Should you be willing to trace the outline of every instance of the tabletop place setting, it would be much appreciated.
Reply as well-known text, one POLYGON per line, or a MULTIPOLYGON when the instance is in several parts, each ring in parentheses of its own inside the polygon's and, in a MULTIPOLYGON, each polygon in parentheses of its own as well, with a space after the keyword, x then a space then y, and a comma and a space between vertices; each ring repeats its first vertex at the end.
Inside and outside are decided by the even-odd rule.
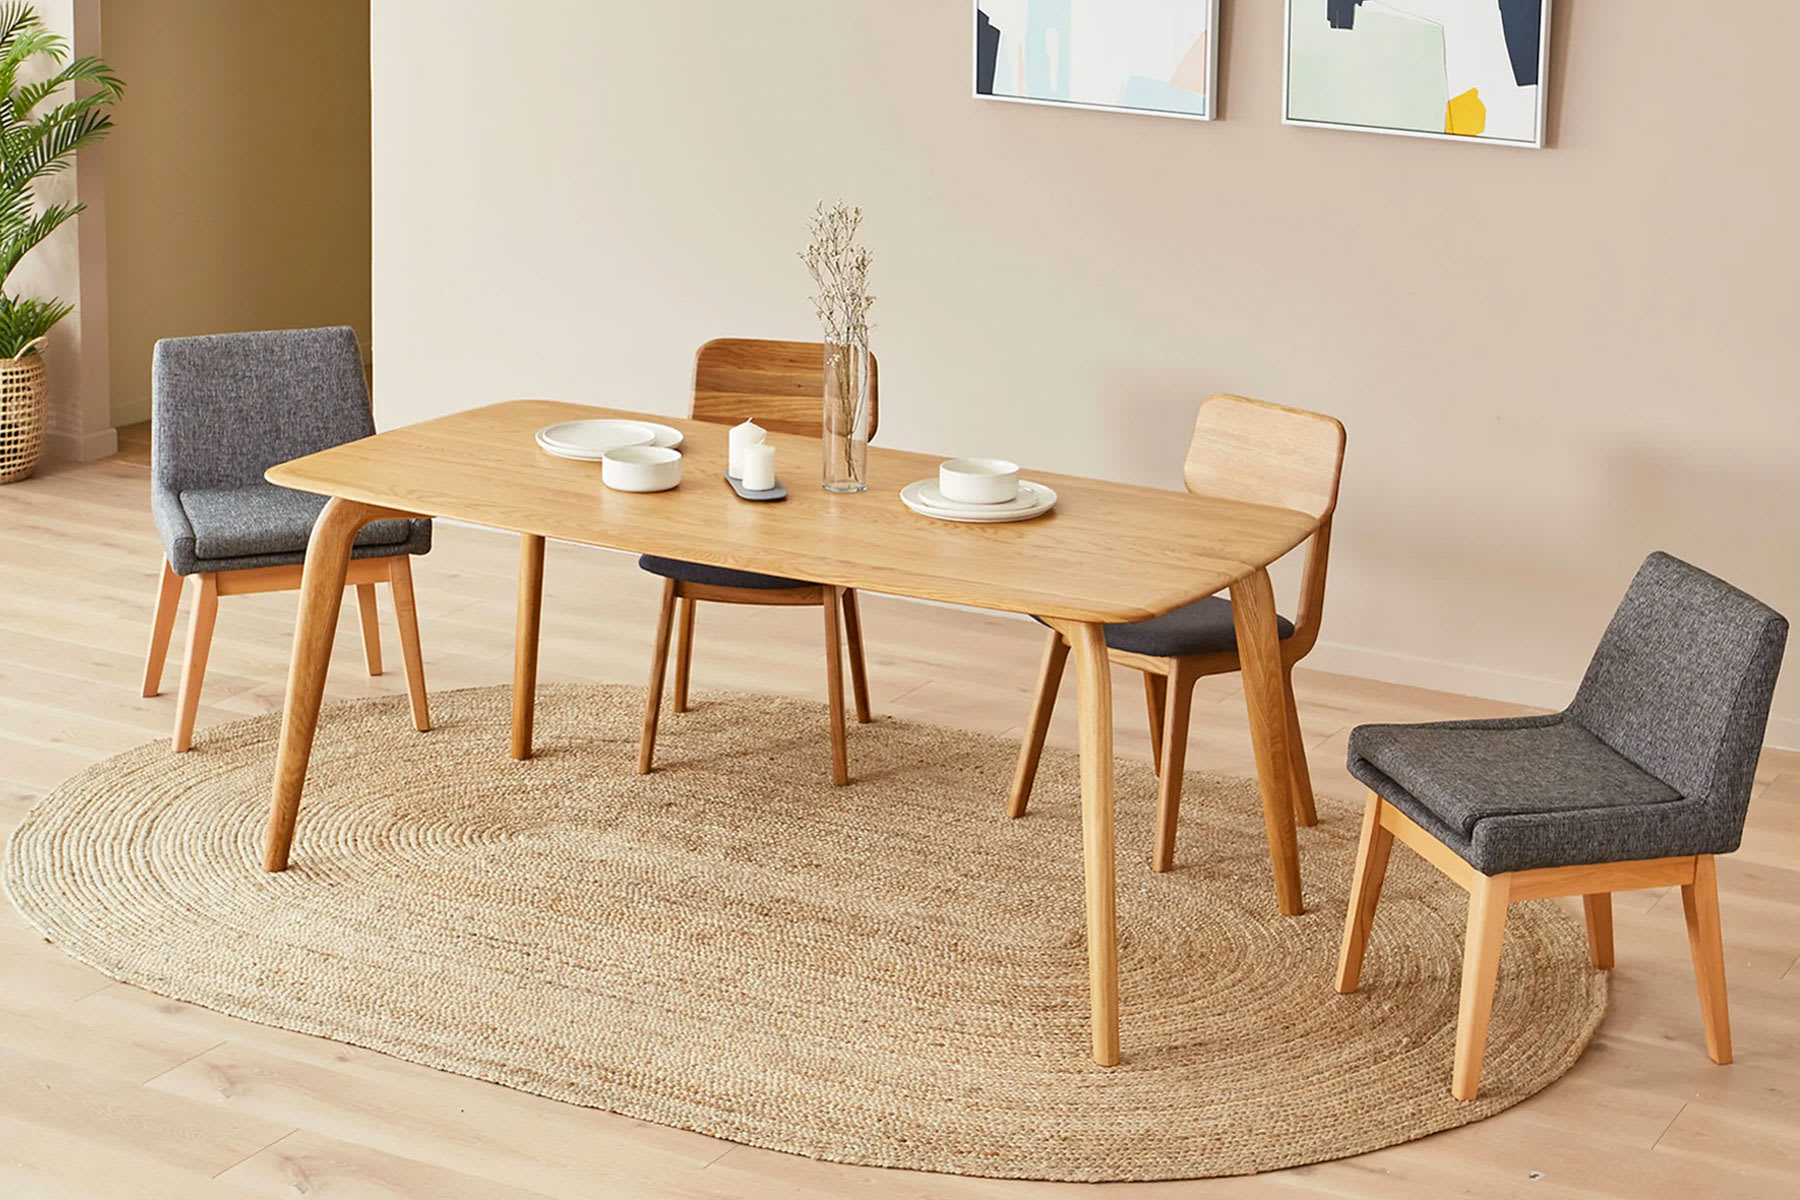
POLYGON ((603 485, 613 490, 642 493, 666 491, 680 485, 683 459, 679 449, 685 438, 680 430, 659 423, 611 419, 591 419, 556 423, 537 430, 534 440, 545 453, 568 460, 601 463, 603 485))
POLYGON ((990 458, 956 458, 940 464, 938 479, 920 479, 900 490, 900 499, 911 511, 934 520, 957 523, 992 524, 1025 521, 1044 515, 1055 505, 1058 496, 1049 486, 1020 479, 1018 464, 1007 460, 990 458))
MULTIPOLYGON (((574 461, 601 463, 603 485, 616 491, 648 493, 672 490, 681 484, 684 434, 674 427, 648 421, 617 419, 590 419, 555 423, 536 430, 535 441, 546 454, 574 461)), ((933 520, 966 524, 994 524, 1027 521, 1048 513, 1057 501, 1057 493, 1047 485, 1021 479, 1019 465, 1000 458, 962 457, 943 461, 936 479, 920 479, 900 489, 899 498, 910 511, 933 520)), ((774 475, 775 447, 767 441, 767 431, 752 418, 729 428, 726 481, 740 499, 754 503, 785 500, 789 493, 774 475)))

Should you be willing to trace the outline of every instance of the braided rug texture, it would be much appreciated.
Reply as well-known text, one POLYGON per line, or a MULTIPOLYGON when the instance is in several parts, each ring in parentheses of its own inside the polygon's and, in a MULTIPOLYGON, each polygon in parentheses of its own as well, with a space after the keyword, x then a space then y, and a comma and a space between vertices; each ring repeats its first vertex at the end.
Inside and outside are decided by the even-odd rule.
POLYGON ((1573 1066, 1606 1010, 1605 975, 1589 967, 1580 922, 1548 901, 1512 907, 1479 1101, 1462 1105, 1448 1096, 1465 898, 1402 846, 1395 849, 1358 994, 1339 997, 1331 987, 1358 829, 1358 811, 1321 797, 1321 825, 1300 831, 1306 915, 1278 915, 1254 784, 1189 774, 1175 872, 1148 871, 1153 779, 1146 764, 1119 763, 1118 854, 1123 1063, 1107 1070, 1090 1061, 1077 760, 1047 751, 1028 818, 1004 819, 1014 742, 890 719, 851 729, 852 787, 831 787, 823 707, 764 696, 703 694, 690 714, 664 717, 656 772, 633 774, 642 689, 548 686, 539 694, 537 759, 508 759, 509 691, 497 687, 433 695, 434 732, 416 735, 398 698, 350 703, 324 711, 290 869, 274 876, 258 869, 278 719, 256 718, 204 731, 186 756, 158 741, 94 766, 45 797, 10 839, 3 883, 29 922, 73 957, 125 982, 250 1020, 376 1049, 417 1063, 736 1142, 850 1163, 1030 1180, 1150 1180, 1258 1172, 1355 1154, 1489 1117, 1543 1088, 1573 1066))

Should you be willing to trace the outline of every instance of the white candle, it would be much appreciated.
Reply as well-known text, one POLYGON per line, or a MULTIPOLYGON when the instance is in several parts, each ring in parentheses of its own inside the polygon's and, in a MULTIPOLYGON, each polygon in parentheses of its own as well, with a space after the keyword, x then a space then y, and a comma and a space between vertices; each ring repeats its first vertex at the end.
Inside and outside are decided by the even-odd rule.
POLYGON ((729 432, 729 458, 728 473, 735 478, 742 479, 744 472, 744 452, 749 446, 763 444, 767 433, 751 419, 731 428, 729 432))
POLYGON ((741 481, 746 490, 771 490, 775 485, 775 474, 774 465, 775 447, 764 443, 758 443, 744 447, 741 481))

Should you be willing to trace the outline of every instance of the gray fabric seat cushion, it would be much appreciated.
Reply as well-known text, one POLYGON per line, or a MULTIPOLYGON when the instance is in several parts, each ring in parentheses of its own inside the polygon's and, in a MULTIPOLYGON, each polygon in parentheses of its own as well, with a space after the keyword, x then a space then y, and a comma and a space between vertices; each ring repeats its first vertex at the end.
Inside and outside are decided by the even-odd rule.
MULTIPOLYGON (((304 553, 313 527, 326 502, 326 497, 264 483, 238 487, 184 490, 178 498, 194 536, 194 554, 199 559, 221 559, 276 554, 304 553)), ((372 522, 358 533, 355 545, 395 547, 410 540, 410 522, 402 518, 372 522)))
POLYGON ((1523 718, 1410 725, 1366 725, 1351 731, 1349 772, 1484 874, 1702 853, 1723 853, 1736 848, 1735 838, 1724 837, 1705 806, 1637 767, 1564 714, 1523 718))
MULTIPOLYGON (((194 489, 178 494, 152 485, 152 513, 172 569, 180 575, 302 564, 311 529, 326 498, 264 483, 243 488, 194 489), (263 491, 285 494, 281 502, 250 502, 255 509, 274 510, 283 528, 278 536, 264 536, 251 529, 233 529, 250 515, 248 508, 228 501, 240 492, 263 491), (256 545, 281 546, 286 548, 204 556, 200 554, 201 537, 189 508, 194 510, 201 528, 214 535, 204 543, 213 550, 256 545), (296 542, 291 506, 306 509, 296 542)), ((353 559, 427 554, 432 543, 432 523, 427 519, 376 521, 363 530, 352 550, 353 559)))
POLYGON ((1563 812, 1599 807, 1659 804, 1681 798, 1673 788, 1636 767, 1575 722, 1560 716, 1499 726, 1493 722, 1359 726, 1351 733, 1351 753, 1366 760, 1465 837, 1473 837, 1478 822, 1496 816, 1563 812))
MULTIPOLYGON (((1220 596, 1211 596, 1142 622, 1106 625, 1104 629, 1105 642, 1111 649, 1154 657, 1182 657, 1218 653, 1236 653, 1237 645, 1231 602, 1220 596)), ((1290 620, 1277 616, 1278 636, 1284 640, 1294 635, 1295 627, 1290 620)))
MULTIPOLYGON (((1146 621, 1105 626, 1104 635, 1108 648, 1155 657, 1179 657, 1236 651, 1237 646, 1232 607, 1228 599, 1212 595, 1146 621)), ((1293 622, 1278 616, 1277 623, 1280 639, 1290 638, 1294 632, 1293 622)))
POLYGON ((645 555, 640 557, 639 564, 642 569, 662 577, 700 585, 761 590, 778 590, 816 586, 806 581, 693 563, 677 559, 645 555))

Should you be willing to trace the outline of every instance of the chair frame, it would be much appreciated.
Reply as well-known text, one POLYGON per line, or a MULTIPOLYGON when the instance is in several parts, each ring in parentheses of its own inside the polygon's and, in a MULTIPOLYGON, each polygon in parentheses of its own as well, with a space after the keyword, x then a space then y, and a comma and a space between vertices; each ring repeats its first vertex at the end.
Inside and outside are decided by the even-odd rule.
POLYGON ((1477 1098, 1509 903, 1517 901, 1582 896, 1591 961, 1596 968, 1610 970, 1614 964, 1612 892, 1680 885, 1708 1055, 1714 1063, 1730 1064, 1732 1051, 1714 855, 1707 854, 1483 874, 1378 794, 1370 790, 1364 814, 1335 987, 1340 994, 1355 993, 1394 840, 1399 839, 1469 894, 1451 1094, 1463 1102, 1477 1098))
MULTIPOLYGON (((300 589, 303 564, 292 564, 193 574, 196 581, 171 744, 176 753, 190 750, 220 597, 300 589)), ((352 560, 345 583, 356 588, 366 666, 371 677, 383 674, 376 584, 388 583, 393 596, 414 725, 421 732, 431 729, 411 572, 410 555, 400 555, 352 560)), ((170 640, 185 582, 165 557, 162 564, 141 693, 148 699, 160 694, 170 640)))
MULTIPOLYGON (((762 589, 700 584, 665 578, 647 691, 637 768, 640 775, 652 771, 671 641, 676 653, 671 705, 673 713, 687 713, 696 611, 700 602, 779 607, 819 606, 823 613, 833 783, 841 787, 850 783, 843 681, 844 656, 847 649, 856 720, 863 725, 872 721, 859 604, 855 589, 823 585, 762 589)), ((697 351, 691 418, 726 425, 753 418, 768 428, 810 436, 823 434, 823 344, 731 338, 710 340, 697 351)), ((870 356, 871 437, 878 418, 878 367, 870 356)))
MULTIPOLYGON (((1321 523, 1308 541, 1294 634, 1280 641, 1289 754, 1285 775, 1297 823, 1316 826, 1317 814, 1293 690, 1292 669, 1316 645, 1324 604, 1332 523, 1337 497, 1345 440, 1342 424, 1330 416, 1233 395, 1214 395, 1202 403, 1183 472, 1189 492, 1231 495, 1316 513, 1321 523), (1290 431, 1295 417, 1308 419, 1336 434, 1328 487, 1306 476, 1290 431), (1244 465, 1253 470, 1272 469, 1273 480, 1248 480, 1230 469, 1244 465), (1265 439, 1264 424, 1277 432, 1265 439)), ((1193 690, 1200 678, 1242 671, 1237 651, 1188 656, 1156 657, 1108 648, 1109 662, 1143 672, 1153 763, 1158 779, 1158 804, 1151 864, 1158 873, 1172 870, 1193 690)), ((1008 805, 1009 818, 1025 816, 1070 646, 1062 633, 1052 630, 1046 641, 1032 708, 1025 728, 1008 805)))

